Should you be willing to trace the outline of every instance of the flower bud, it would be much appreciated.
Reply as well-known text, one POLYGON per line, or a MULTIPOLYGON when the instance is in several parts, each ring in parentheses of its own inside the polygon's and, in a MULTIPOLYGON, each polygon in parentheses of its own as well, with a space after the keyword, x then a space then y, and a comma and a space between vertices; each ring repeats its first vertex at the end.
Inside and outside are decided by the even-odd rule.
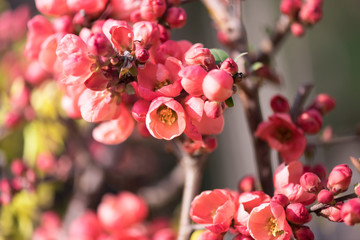
POLYGON ((11 191, 11 187, 9 181, 6 179, 4 178, 0 180, 0 191, 2 194, 5 193, 10 193, 11 191))
POLYGON ((205 101, 204 107, 204 111, 206 115, 210 118, 214 118, 213 119, 217 118, 223 114, 223 111, 224 107, 225 107, 223 102, 207 101, 205 101))
POLYGON ((310 192, 317 192, 319 188, 319 186, 321 182, 320 178, 315 174, 310 172, 306 172, 308 173, 305 173, 301 176, 300 181, 301 186, 307 191, 310 192))
POLYGON ((314 108, 318 110, 322 115, 324 115, 331 111, 335 106, 336 104, 334 99, 328 95, 326 94, 318 94, 310 108, 314 108))
POLYGON ((134 24, 133 28, 134 38, 135 41, 139 41, 141 46, 146 49, 148 49, 152 46, 157 46, 159 43, 160 38, 160 34, 159 25, 154 22, 142 21, 134 24))
POLYGON ((213 55, 211 53, 209 49, 201 47, 197 44, 194 44, 185 54, 185 60, 186 64, 191 65, 199 65, 203 67, 207 70, 215 68, 215 59, 213 55))
POLYGON ((295 16, 296 13, 300 10, 302 3, 302 1, 300 0, 282 0, 280 5, 280 9, 283 14, 290 16, 295 16))
POLYGON ((217 139, 218 138, 210 137, 204 137, 203 140, 203 149, 204 149, 206 153, 210 153, 214 151, 217 147, 218 146, 217 139))
POLYGON ((131 112, 134 119, 139 122, 143 122, 144 124, 146 117, 146 115, 149 109, 150 103, 151 102, 141 99, 137 101, 136 101, 133 106, 131 112))
POLYGON ((281 95, 277 95, 273 96, 270 102, 270 103, 272 110, 276 113, 288 113, 290 109, 289 103, 288 102, 286 98, 281 95))
POLYGON ((304 23, 313 24, 314 24, 321 20, 323 14, 322 11, 322 2, 320 1, 307 1, 301 8, 300 12, 299 13, 299 17, 304 23))
POLYGON ((192 65, 194 66, 188 66, 184 68, 179 71, 179 76, 182 77, 181 82, 181 84, 186 92, 188 92, 190 95, 197 96, 203 95, 202 83, 207 73, 201 66, 197 65, 192 65))
POLYGON ((330 221, 337 222, 342 222, 343 220, 343 218, 341 216, 341 210, 343 203, 344 202, 337 202, 335 206, 327 207, 329 208, 322 209, 320 213, 324 216, 326 216, 330 221))
POLYGON ((15 159, 11 164, 11 171, 12 171, 14 175, 19 176, 20 176, 25 172, 26 168, 26 167, 22 160, 20 159, 15 159))
POLYGON ((303 224, 309 222, 312 218, 310 214, 304 205, 300 203, 290 203, 286 208, 286 216, 287 220, 295 224, 303 224))
POLYGON ((226 58, 228 59, 225 59, 222 63, 220 67, 220 69, 225 71, 229 73, 231 75, 233 75, 237 73, 238 71, 238 67, 234 60, 230 58, 226 58))
POLYGON ((329 190, 336 194, 343 192, 347 190, 351 180, 352 175, 352 171, 346 164, 342 164, 333 168, 333 169, 330 173, 328 179, 327 186, 329 190))
POLYGON ((352 226, 355 224, 360 223, 360 199, 358 198, 353 198, 355 199, 350 199, 348 202, 344 203, 341 209, 341 216, 346 224, 350 226, 352 226))
POLYGON ((20 191, 23 187, 23 182, 21 177, 16 177, 12 179, 11 184, 12 188, 16 191, 20 191))
POLYGON ((165 0, 143 0, 140 8, 142 18, 149 21, 154 21, 158 18, 162 16, 165 12, 166 8, 166 4, 165 0))
POLYGON ((309 227, 305 226, 300 226, 302 227, 296 227, 293 232, 296 240, 314 240, 314 235, 312 231, 311 231, 309 227))
POLYGON ((298 118, 296 123, 304 130, 304 132, 311 134, 315 134, 319 132, 322 126, 322 118, 321 114, 318 111, 314 109, 311 109, 301 114, 298 118))
POLYGON ((165 228, 160 230, 155 233, 152 239, 155 240, 174 240, 176 239, 176 235, 174 231, 170 228, 165 228))
POLYGON ((328 204, 329 204, 333 201, 334 197, 334 195, 331 191, 324 189, 320 191, 317 196, 317 199, 319 203, 328 204))
POLYGON ((72 20, 73 21, 71 17, 67 15, 65 15, 55 19, 53 23, 53 27, 55 31, 55 32, 72 33, 74 32, 74 28, 73 24, 72 20))
POLYGON ((240 193, 243 192, 248 192, 255 191, 255 180, 253 176, 245 176, 239 181, 238 186, 238 190, 240 193))
POLYGON ((233 84, 233 78, 226 72, 222 70, 219 70, 215 69, 208 72, 208 73, 205 77, 202 85, 204 94, 209 100, 214 101, 222 102, 232 96, 233 92, 232 88, 233 84))
POLYGON ((184 9, 179 7, 170 7, 167 11, 166 13, 165 20, 171 28, 182 28, 185 24, 187 19, 187 15, 184 9))
POLYGON ((109 41, 106 36, 102 33, 94 33, 96 34, 91 34, 87 41, 87 45, 90 52, 94 55, 99 56, 103 56, 110 52, 111 49, 112 51, 112 47, 109 41))
POLYGON ((354 191, 357 196, 360 197, 360 183, 357 183, 354 188, 354 191))
POLYGON ((149 51, 141 47, 137 47, 135 51, 136 60, 141 63, 146 63, 150 56, 150 55, 149 51))
POLYGON ((287 196, 286 196, 282 194, 277 194, 273 196, 271 200, 272 202, 276 202, 285 208, 290 202, 287 196))
POLYGON ((304 35, 305 31, 305 29, 303 25, 297 22, 295 22, 291 24, 291 30, 292 34, 296 37, 300 37, 304 35))

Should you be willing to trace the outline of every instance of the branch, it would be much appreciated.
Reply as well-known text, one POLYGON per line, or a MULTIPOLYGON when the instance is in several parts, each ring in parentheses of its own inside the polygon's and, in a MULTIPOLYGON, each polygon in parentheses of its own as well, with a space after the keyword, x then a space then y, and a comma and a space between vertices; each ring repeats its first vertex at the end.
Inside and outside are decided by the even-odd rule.
POLYGON ((198 193, 200 189, 204 166, 206 161, 206 156, 205 154, 195 157, 190 155, 184 151, 182 143, 176 140, 175 143, 178 149, 182 155, 181 164, 183 165, 185 174, 185 179, 183 195, 180 217, 180 223, 178 236, 177 240, 188 240, 192 231, 191 221, 189 217, 190 207, 191 207, 191 203, 194 198, 198 193))
MULTIPOLYGON (((333 206, 334 205, 325 204, 321 203, 317 203, 309 208, 308 209, 309 212, 313 212, 318 214, 320 211, 326 208, 333 206)), ((335 203, 340 202, 354 198, 355 198, 359 197, 354 193, 346 195, 340 197, 334 199, 335 203)))
POLYGON ((308 83, 310 84, 305 84, 303 85, 298 89, 296 97, 294 102, 291 108, 290 114, 293 122, 295 122, 298 116, 302 111, 306 100, 314 86, 312 85, 314 84, 308 83))

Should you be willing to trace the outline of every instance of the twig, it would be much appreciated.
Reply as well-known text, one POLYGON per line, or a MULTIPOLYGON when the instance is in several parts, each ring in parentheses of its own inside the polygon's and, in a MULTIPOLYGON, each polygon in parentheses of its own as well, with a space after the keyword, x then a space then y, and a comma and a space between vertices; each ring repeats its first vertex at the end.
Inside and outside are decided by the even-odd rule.
POLYGON ((307 83, 309 84, 305 84, 300 87, 299 88, 294 102, 291 108, 290 113, 293 122, 295 122, 298 116, 301 112, 305 103, 306 100, 314 86, 312 85, 314 84, 307 83))
POLYGON ((175 143, 179 150, 181 150, 182 156, 181 163, 184 167, 185 179, 181 210, 180 217, 180 223, 178 236, 177 240, 188 240, 192 231, 191 222, 189 217, 189 213, 192 201, 198 192, 199 192, 203 173, 203 169, 206 161, 206 155, 201 155, 197 157, 191 156, 183 150, 182 143, 176 140, 175 139, 175 143))
MULTIPOLYGON (((334 206, 332 205, 320 203, 318 203, 308 208, 309 213, 310 212, 318 213, 322 210, 329 207, 334 206)), ((340 197, 334 199, 335 203, 340 202, 354 198, 355 198, 359 197, 354 193, 346 195, 340 197)))

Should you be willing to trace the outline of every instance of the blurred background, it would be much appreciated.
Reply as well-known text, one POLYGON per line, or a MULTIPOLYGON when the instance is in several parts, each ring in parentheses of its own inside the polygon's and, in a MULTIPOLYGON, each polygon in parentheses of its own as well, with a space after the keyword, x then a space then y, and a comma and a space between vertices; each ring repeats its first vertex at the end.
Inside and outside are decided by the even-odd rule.
MULTIPOLYGON (((360 16, 358 12, 360 8, 360 1, 356 0, 346 1, 324 1, 324 18, 311 29, 307 29, 305 36, 300 39, 290 36, 276 54, 274 65, 281 76, 282 84, 276 85, 266 84, 261 91, 261 100, 263 113, 265 118, 271 114, 269 103, 270 98, 276 93, 280 93, 287 97, 292 102, 300 85, 312 82, 315 86, 309 98, 309 102, 317 93, 328 93, 336 99, 337 103, 336 109, 324 118, 324 126, 332 126, 334 138, 340 139, 334 143, 322 144, 318 137, 314 137, 308 140, 317 145, 314 157, 311 160, 311 164, 324 163, 330 171, 336 164, 345 163, 350 165, 349 156, 360 157, 360 142, 356 135, 359 131, 360 107, 359 95, 360 87, 360 16)), ((254 163, 253 151, 242 107, 240 101, 236 98, 235 107, 226 111, 226 122, 224 131, 219 137, 219 148, 209 158, 207 165, 202 189, 227 188, 236 189, 238 180, 242 177, 256 172, 254 163)), ((257 48, 264 37, 267 29, 273 26, 279 15, 279 0, 249 0, 244 2, 244 22, 248 35, 250 48, 257 48)), ((221 47, 217 40, 213 24, 201 2, 195 1, 184 6, 188 14, 188 21, 184 28, 174 31, 172 37, 177 40, 186 39, 194 43, 203 43, 207 48, 221 47)), ((316 221, 312 221, 311 227, 315 234, 315 239, 343 239, 352 240, 359 239, 360 226, 348 227, 344 224, 332 223, 320 218, 316 221)), ((33 1, 12 0, 7 2, 0 0, 1 6, 7 5, 13 8, 20 4, 26 3, 31 6, 32 14, 36 13, 33 1)), ((360 176, 354 169, 353 182, 360 182, 360 176)), ((172 166, 175 162, 170 162, 168 167, 172 166)), ((272 157, 276 162, 276 153, 272 157)))

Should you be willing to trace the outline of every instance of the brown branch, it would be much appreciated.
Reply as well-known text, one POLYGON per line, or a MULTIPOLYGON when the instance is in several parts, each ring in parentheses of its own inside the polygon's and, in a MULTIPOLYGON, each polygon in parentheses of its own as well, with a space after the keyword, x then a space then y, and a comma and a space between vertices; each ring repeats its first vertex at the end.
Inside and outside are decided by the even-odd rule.
MULTIPOLYGON (((326 208, 333 206, 334 205, 325 204, 321 203, 317 203, 309 208, 308 209, 309 212, 313 212, 318 214, 320 211, 326 208)), ((345 201, 353 198, 357 198, 358 196, 354 193, 350 193, 352 194, 345 195, 334 199, 335 203, 345 201)))
POLYGON ((185 179, 181 210, 180 217, 180 224, 179 229, 178 236, 177 240, 188 240, 192 231, 191 222, 189 215, 191 203, 194 198, 199 192, 203 173, 203 169, 206 161, 206 156, 205 154, 194 157, 189 155, 188 153, 184 151, 182 143, 178 141, 175 141, 176 146, 182 155, 181 163, 184 167, 185 179))
POLYGON ((303 111, 303 107, 307 98, 309 95, 314 86, 312 85, 314 84, 305 84, 298 88, 296 97, 294 102, 291 108, 290 113, 293 122, 295 122, 300 113, 303 111))

